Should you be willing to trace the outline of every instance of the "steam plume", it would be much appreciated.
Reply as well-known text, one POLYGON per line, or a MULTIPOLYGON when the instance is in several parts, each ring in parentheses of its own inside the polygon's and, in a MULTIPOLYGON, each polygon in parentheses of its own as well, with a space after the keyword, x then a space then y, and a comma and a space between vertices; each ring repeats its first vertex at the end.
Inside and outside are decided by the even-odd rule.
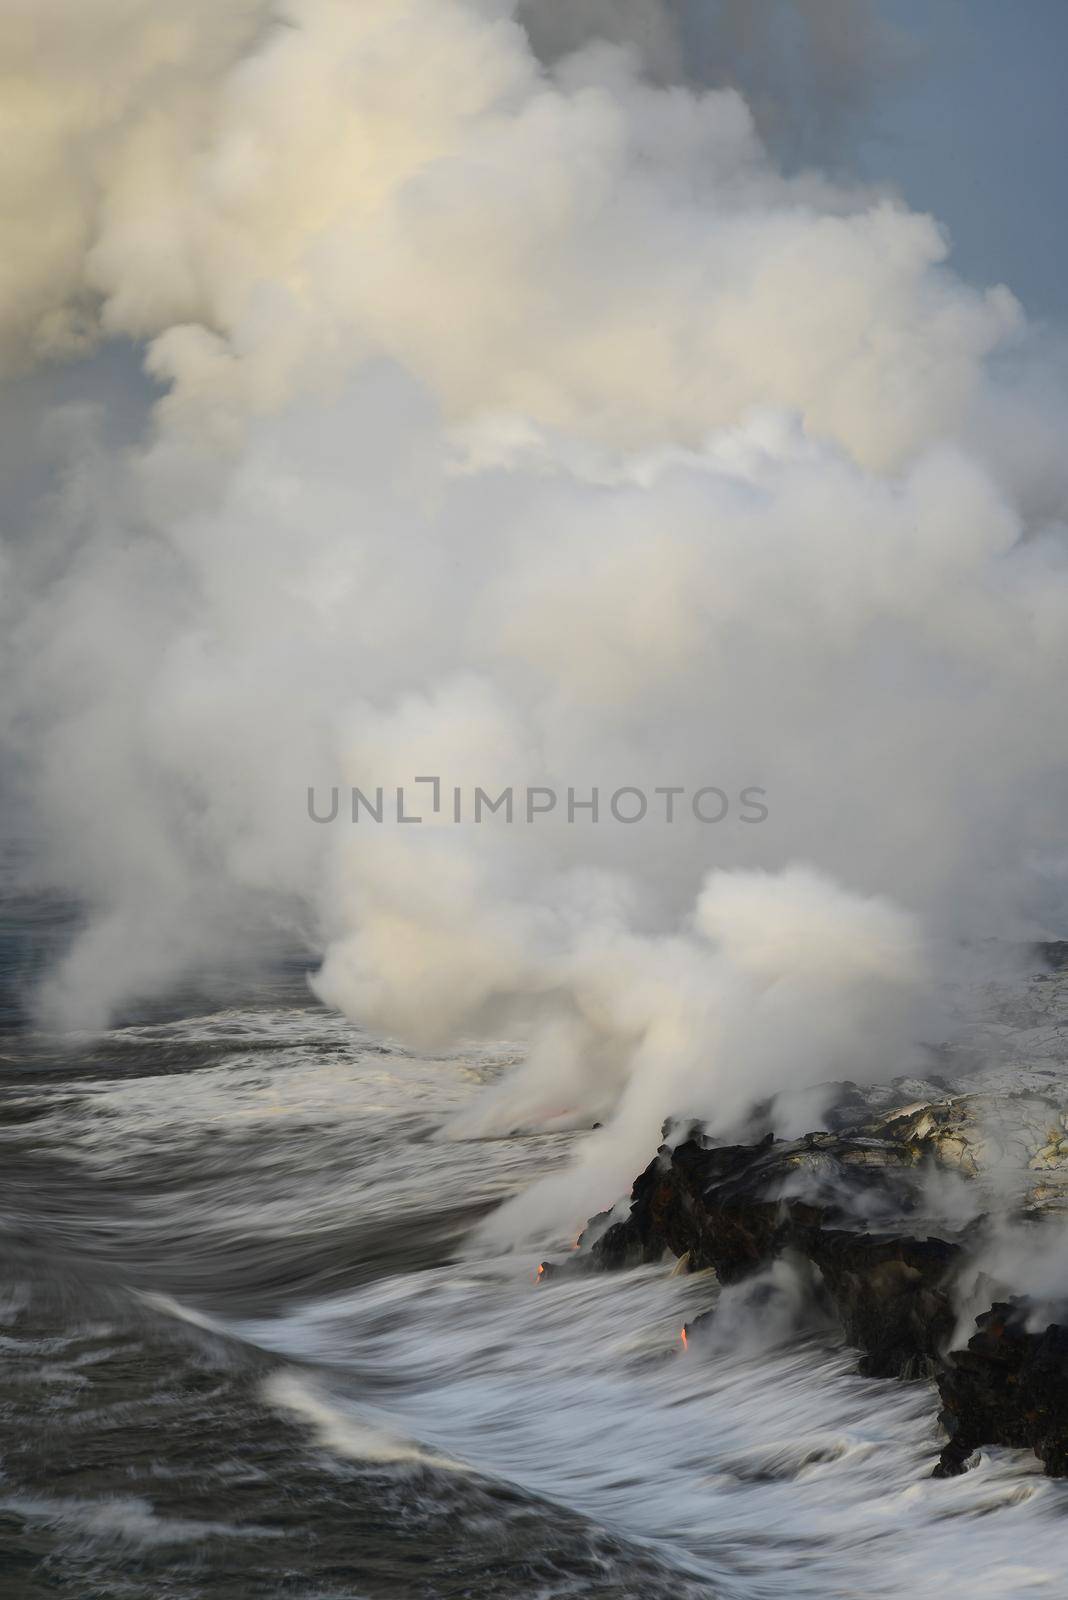
POLYGON ((117 448, 85 405, 53 418, 58 479, 9 529, 4 566, 3 727, 32 802, 47 870, 90 907, 89 923, 41 995, 48 1016, 66 1026, 100 1026, 120 1003, 222 953, 267 915, 285 917, 323 952, 318 991, 362 1022, 426 1044, 489 1028, 527 1034, 529 1063, 482 1106, 480 1130, 601 1120, 563 1209, 609 1201, 676 1110, 726 1119, 774 1087, 904 1068, 944 951, 971 937, 1037 935, 1059 918, 1068 613, 1060 417, 1000 374, 999 355, 1024 339, 1023 314, 1005 289, 977 292, 954 277, 935 221, 826 178, 777 171, 737 90, 682 85, 608 42, 556 39, 543 65, 505 0, 303 0, 51 7, 70 24, 43 31, 38 8, 7 0, 10 92, 29 130, 32 178, 0 177, 28 245, 7 257, 0 342, 10 376, 116 336, 138 342, 158 394, 146 439, 117 448), (564 806, 537 822, 311 823, 307 786, 393 790, 423 773, 451 789, 722 787, 765 791, 768 821, 568 822, 564 806))

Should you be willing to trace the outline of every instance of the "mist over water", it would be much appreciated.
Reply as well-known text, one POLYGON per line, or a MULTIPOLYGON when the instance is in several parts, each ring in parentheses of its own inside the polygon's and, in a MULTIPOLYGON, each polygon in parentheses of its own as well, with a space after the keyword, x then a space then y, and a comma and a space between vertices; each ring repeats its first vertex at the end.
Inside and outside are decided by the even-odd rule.
MULTIPOLYGON (((351 1017, 427 1048, 485 1031, 528 1041, 522 1076, 479 1112, 483 1129, 609 1123, 585 1158, 623 1186, 668 1114, 694 1113, 726 1126, 748 1096, 907 1068, 915 1042, 939 1036, 931 996, 967 941, 1029 938, 1061 927, 1065 626, 1063 410, 1050 406, 1020 308, 1003 287, 979 292, 954 277, 939 224, 886 195, 774 164, 741 93, 741 20, 726 6, 705 42, 723 70, 681 82, 582 12, 551 38, 500 2, 301 0, 188 9, 164 22, 155 6, 76 8, 46 41, 16 12, 10 78, 35 64, 34 187, 14 194, 28 235, 3 304, 11 372, 119 337, 138 342, 159 395, 143 438, 117 444, 90 403, 52 413, 53 488, 15 507, 5 569, 4 725, 24 806, 34 819, 36 872, 86 906, 86 923, 37 995, 50 1025, 97 1028, 125 1004, 242 951, 252 930, 275 924, 322 959, 316 992, 351 1017), (446 796, 544 787, 579 802, 527 820, 437 813, 405 826, 395 791, 430 774, 446 796), (756 793, 768 815, 620 822, 605 809, 619 790, 756 793), (305 800, 335 787, 388 797, 383 823, 316 825, 305 800), (129 45, 106 101, 93 92, 112 21, 129 45)), ((826 88, 853 79, 810 7, 795 15, 826 88)), ((849 37, 876 77, 883 69, 874 23, 849 37)), ((601 1185, 590 1180, 558 1207, 576 1215, 601 1185)), ((647 9, 684 32, 685 7, 647 9)))

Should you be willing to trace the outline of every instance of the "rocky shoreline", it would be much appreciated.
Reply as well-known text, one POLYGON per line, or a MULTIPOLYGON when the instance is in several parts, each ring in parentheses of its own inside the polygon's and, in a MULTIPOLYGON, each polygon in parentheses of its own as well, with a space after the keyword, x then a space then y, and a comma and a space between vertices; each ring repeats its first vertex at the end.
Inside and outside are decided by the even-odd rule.
MULTIPOLYGON (((943 1477, 958 1474, 984 1445, 1033 1449, 1048 1475, 1068 1477, 1068 1306, 1055 1265, 1041 1295, 1022 1291, 1005 1259, 1055 1261, 1058 1244, 1068 1248, 1068 1110, 1056 1087, 958 1093, 944 1083, 901 1080, 889 1090, 862 1090, 852 1083, 835 1085, 822 1119, 826 1129, 791 1140, 764 1135, 731 1145, 711 1138, 699 1125, 673 1131, 631 1189, 629 1212, 595 1217, 580 1240, 582 1267, 611 1270, 676 1258, 681 1272, 710 1272, 710 1302, 731 1285, 753 1285, 758 1304, 762 1275, 779 1262, 793 1271, 807 1316, 837 1321, 846 1342, 860 1351, 859 1370, 878 1378, 931 1378, 937 1384, 947 1441, 933 1472, 943 1477)), ((684 1341, 695 1347, 720 1314, 715 1304, 684 1329, 684 1341)))

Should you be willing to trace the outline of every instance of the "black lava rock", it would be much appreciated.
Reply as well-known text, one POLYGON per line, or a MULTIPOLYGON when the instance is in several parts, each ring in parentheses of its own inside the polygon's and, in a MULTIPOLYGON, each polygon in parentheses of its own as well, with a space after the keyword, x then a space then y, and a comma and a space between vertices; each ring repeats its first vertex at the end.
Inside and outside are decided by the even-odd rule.
POLYGON ((964 1350, 953 1352, 938 1379, 943 1408, 939 1418, 950 1437, 934 1473, 938 1476, 953 1476, 964 1470, 967 1460, 980 1445, 991 1443, 1033 1450, 1051 1476, 1068 1476, 1068 1325, 1049 1322, 1034 1304, 1021 1297, 995 1304, 977 1319, 977 1330, 964 1350))

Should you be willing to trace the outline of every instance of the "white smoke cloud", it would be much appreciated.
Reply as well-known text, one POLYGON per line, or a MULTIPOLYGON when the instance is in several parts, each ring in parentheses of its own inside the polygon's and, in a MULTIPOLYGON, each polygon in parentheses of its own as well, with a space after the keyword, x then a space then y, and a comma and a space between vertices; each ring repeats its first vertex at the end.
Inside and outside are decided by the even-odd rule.
POLYGON ((34 48, 35 182, 12 196, 41 253, 12 270, 0 309, 10 367, 96 331, 141 341, 162 391, 147 444, 115 450, 83 410, 67 419, 66 472, 9 542, 2 724, 25 769, 50 872, 86 902, 90 921, 42 997, 61 1024, 99 1026, 117 1004, 220 954, 267 910, 307 929, 324 954, 318 992, 363 1022, 424 1043, 486 1028, 527 1034, 530 1059, 477 1112, 477 1130, 603 1122, 569 1190, 531 1199, 529 1217, 611 1202, 675 1111, 728 1120, 776 1086, 904 1070, 939 947, 960 936, 1038 932, 1063 808, 1068 594, 1061 523, 1067 488, 1058 431, 1031 388, 1004 384, 989 361, 1023 326, 1008 291, 975 292, 952 276, 939 226, 885 199, 774 170, 738 93, 656 86, 624 51, 593 43, 544 70, 504 0, 292 0, 278 8, 228 2, 174 17, 163 5, 71 7, 72 34, 44 45, 27 10, 3 0, 24 46, 10 69, 21 84, 34 48), (566 820, 566 806, 532 824, 426 822, 315 826, 304 811, 307 786, 394 787, 422 774, 483 789, 721 787, 733 803, 723 824, 566 820), (94 13, 129 39, 116 76, 79 19, 94 13), (753 827, 735 803, 747 785, 766 791, 769 819, 753 827))

